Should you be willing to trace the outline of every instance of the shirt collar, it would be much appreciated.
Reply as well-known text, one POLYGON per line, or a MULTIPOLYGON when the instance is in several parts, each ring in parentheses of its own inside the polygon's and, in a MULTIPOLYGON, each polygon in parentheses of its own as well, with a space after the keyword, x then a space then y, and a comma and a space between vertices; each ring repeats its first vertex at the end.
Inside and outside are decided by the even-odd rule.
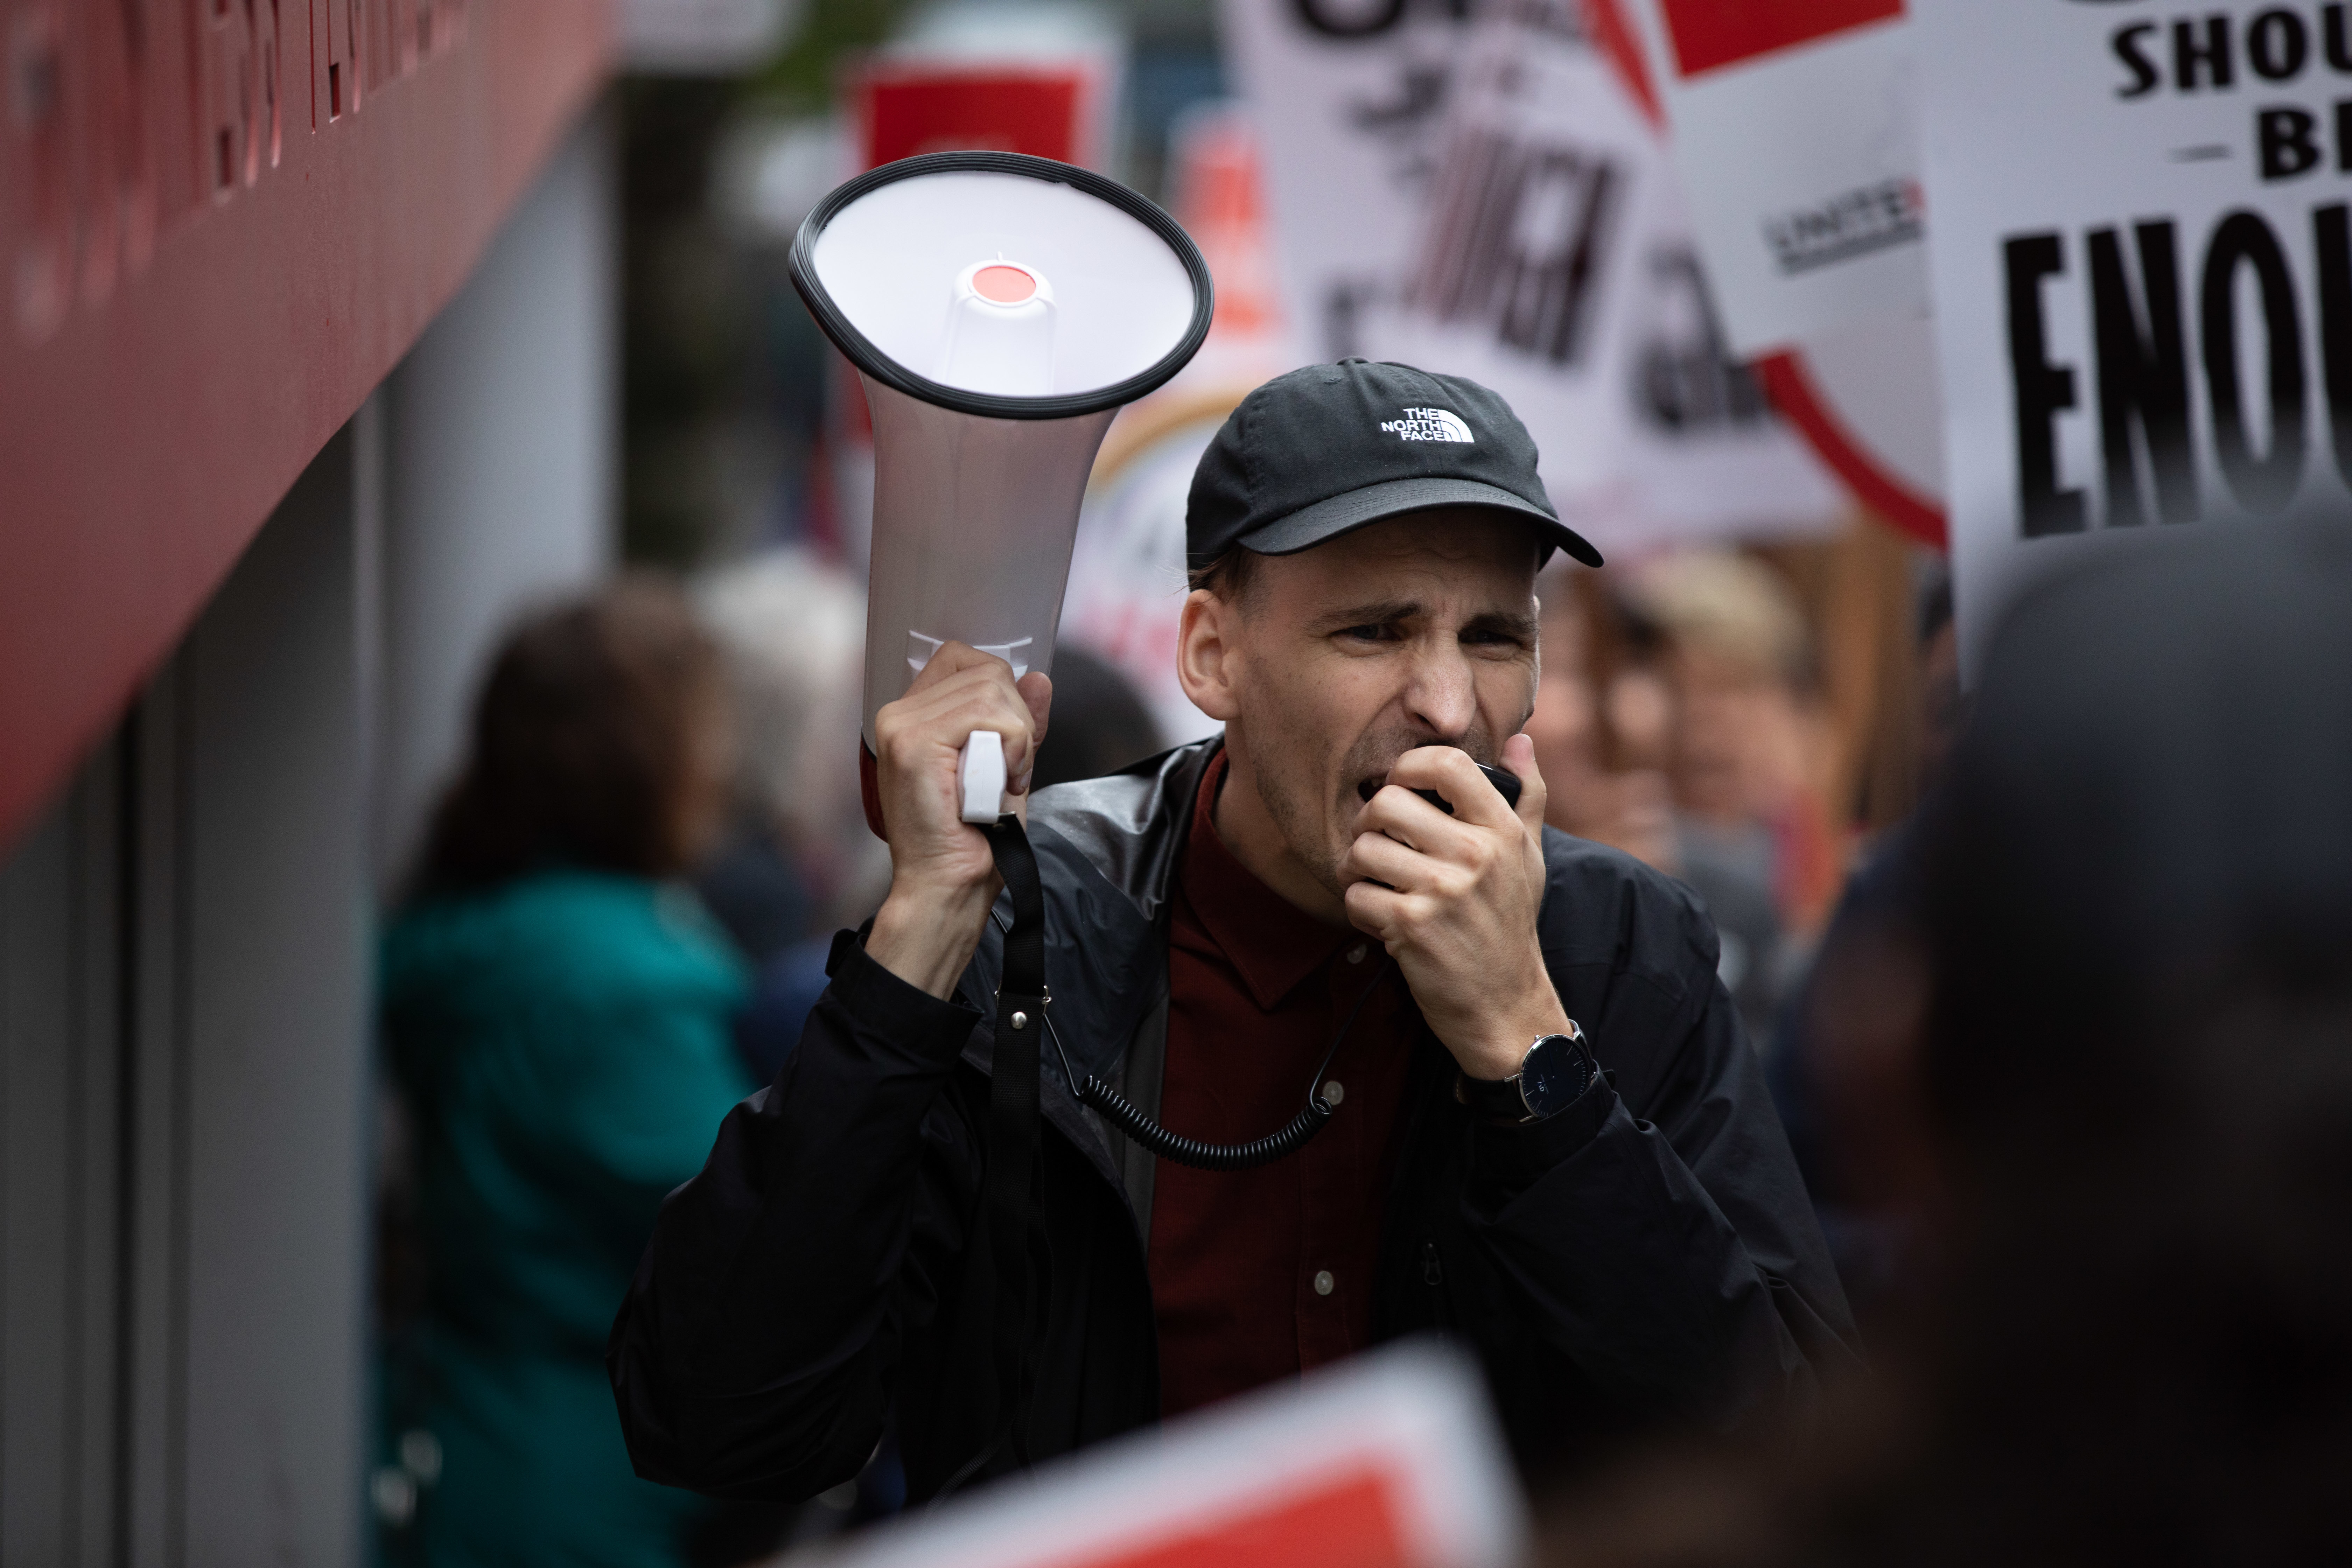
POLYGON ((1203 774, 1180 876, 1182 890, 1204 931, 1232 965, 1261 1012, 1274 1009, 1301 983, 1325 966, 1347 945, 1367 940, 1360 934, 1333 930, 1295 908, 1244 868, 1216 834, 1213 811, 1227 773, 1230 754, 1221 751, 1203 774))

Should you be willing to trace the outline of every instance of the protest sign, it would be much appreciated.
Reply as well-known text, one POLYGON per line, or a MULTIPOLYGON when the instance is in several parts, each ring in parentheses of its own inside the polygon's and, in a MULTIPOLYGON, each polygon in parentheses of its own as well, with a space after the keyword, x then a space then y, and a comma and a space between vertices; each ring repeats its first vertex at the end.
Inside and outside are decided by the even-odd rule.
MULTIPOLYGON (((904 37, 851 68, 845 82, 859 167, 870 169, 909 156, 944 151, 983 150, 1018 153, 1100 169, 1108 164, 1123 89, 1124 41, 1096 16, 1050 5, 964 5, 934 9, 904 37)), ((824 530, 854 570, 865 571, 870 549, 876 478, 872 427, 860 380, 845 360, 829 348, 824 530)))
POLYGON ((1590 37, 1575 0, 1501 0, 1480 16, 1466 48, 1402 311, 1381 324, 1377 354, 1470 376, 1506 396, 1542 449, 1542 474, 1556 505, 1605 552, 1733 534, 1803 532, 1830 525, 1846 502, 1822 465, 1775 415, 1759 384, 1725 344, 1675 181, 1658 134, 1590 37))
POLYGON ((1160 740, 1171 745, 1204 738, 1222 730, 1186 697, 1177 674, 1178 638, 1187 591, 1185 521, 1191 482, 1201 457, 1245 388, 1208 399, 1123 412, 1129 429, 1117 428, 1095 470, 1082 513, 1060 626, 1060 637, 1096 655, 1126 676, 1151 711, 1160 740), (1156 412, 1164 416, 1147 426, 1140 422, 1156 412))
POLYGON ((1258 139, 1244 105, 1218 100, 1189 109, 1171 129, 1171 211, 1199 246, 1214 279, 1217 312, 1202 349, 1169 384, 1120 411, 1097 460, 1082 513, 1060 626, 1060 637, 1095 654, 1125 674, 1150 707, 1161 740, 1172 745, 1204 737, 1221 729, 1186 698, 1176 672, 1179 624, 1187 595, 1186 511, 1193 472, 1209 442, 1234 406, 1257 384, 1301 363, 1275 286, 1258 139))
POLYGON ((1947 546, 1943 416, 1932 322, 1922 316, 1868 322, 1811 338, 1801 348, 1783 351, 1757 361, 1756 370, 1778 409, 1874 515, 1916 542, 1940 550, 1947 546))
POLYGON ((986 5, 964 4, 934 7, 896 42, 856 65, 845 84, 866 166, 873 167, 924 153, 978 149, 1023 153, 1100 170, 1108 165, 1123 87, 1125 38, 1087 12, 1045 5, 986 5))
POLYGON ((1469 5, 1463 0, 1223 0, 1219 16, 1229 68, 1248 103, 1263 148, 1277 264, 1287 313, 1303 350, 1319 361, 1370 353, 1373 321, 1390 310, 1412 247, 1469 5))
POLYGON ((1785 0, 1765 6, 1749 0, 1588 0, 1596 11, 1616 10, 1638 38, 1691 209, 1697 239, 1732 351, 1745 358, 1870 321, 1921 316, 1927 304, 1910 37, 1903 0, 1785 0))
POLYGON ((1425 1343, 1390 1348, 1105 1446, 858 1537, 818 1559, 829 1568, 1504 1568, 1523 1559, 1527 1529, 1511 1467, 1491 1419, 1475 1366, 1457 1352, 1425 1343))
POLYGON ((2080 0, 1912 0, 1926 89, 1930 247, 1947 415, 1952 537, 1963 657, 1973 662, 2002 603, 2026 581, 2053 567, 2104 558, 2173 524, 2224 525, 2323 500, 2343 504, 2352 463, 2352 27, 2346 5, 2084 3, 2080 0))

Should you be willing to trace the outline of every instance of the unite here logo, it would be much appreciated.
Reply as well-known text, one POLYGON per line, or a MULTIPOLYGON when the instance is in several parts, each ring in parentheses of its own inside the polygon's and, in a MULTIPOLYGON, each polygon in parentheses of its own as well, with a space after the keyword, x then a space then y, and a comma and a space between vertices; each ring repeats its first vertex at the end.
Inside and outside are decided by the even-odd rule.
POLYGON ((1384 433, 1393 433, 1406 442, 1428 441, 1475 444, 1475 438, 1465 422, 1455 414, 1441 408, 1406 407, 1403 419, 1382 422, 1378 428, 1384 433))

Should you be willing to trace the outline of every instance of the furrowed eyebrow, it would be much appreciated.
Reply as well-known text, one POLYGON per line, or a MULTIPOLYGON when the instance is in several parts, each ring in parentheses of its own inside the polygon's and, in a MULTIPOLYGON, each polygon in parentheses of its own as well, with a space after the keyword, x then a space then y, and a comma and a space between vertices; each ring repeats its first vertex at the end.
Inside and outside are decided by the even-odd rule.
POLYGON ((1538 636, 1539 623, 1536 616, 1496 611, 1486 613, 1473 617, 1463 628, 1465 632, 1487 632, 1502 634, 1532 643, 1538 636))
POLYGON ((1382 625, 1416 618, 1423 614, 1425 607, 1416 601, 1390 601, 1359 605, 1337 611, 1319 618, 1318 625, 1323 630, 1333 631, 1361 626, 1382 625))
MULTIPOLYGON (((1387 601, 1362 605, 1330 613, 1318 623, 1320 631, 1330 632, 1355 626, 1388 625, 1417 619, 1428 613, 1425 605, 1416 601, 1387 601)), ((1461 627, 1465 633, 1478 632, 1498 634, 1532 643, 1538 636, 1539 624, 1536 616, 1491 610, 1472 617, 1461 627)))

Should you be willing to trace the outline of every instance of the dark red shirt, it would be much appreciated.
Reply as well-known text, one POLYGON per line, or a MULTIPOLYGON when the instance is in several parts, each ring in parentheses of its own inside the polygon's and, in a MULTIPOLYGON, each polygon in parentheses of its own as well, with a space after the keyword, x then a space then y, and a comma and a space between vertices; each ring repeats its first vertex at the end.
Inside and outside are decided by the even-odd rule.
POLYGON ((1423 1026, 1408 988, 1370 938, 1323 924, 1291 906, 1244 868, 1216 835, 1212 812, 1228 767, 1222 752, 1204 775, 1173 901, 1170 952, 1171 1001, 1160 1120, 1173 1131, 1216 1143, 1247 1142, 1279 1130, 1301 1109, 1317 1065, 1350 1009, 1381 975, 1325 1078, 1342 1089, 1335 1116, 1300 1152, 1253 1171, 1206 1173, 1161 1160, 1155 1177, 1148 1256, 1159 1330, 1163 1414, 1174 1415, 1341 1358, 1370 1343, 1371 1290, 1410 1053, 1423 1026))

